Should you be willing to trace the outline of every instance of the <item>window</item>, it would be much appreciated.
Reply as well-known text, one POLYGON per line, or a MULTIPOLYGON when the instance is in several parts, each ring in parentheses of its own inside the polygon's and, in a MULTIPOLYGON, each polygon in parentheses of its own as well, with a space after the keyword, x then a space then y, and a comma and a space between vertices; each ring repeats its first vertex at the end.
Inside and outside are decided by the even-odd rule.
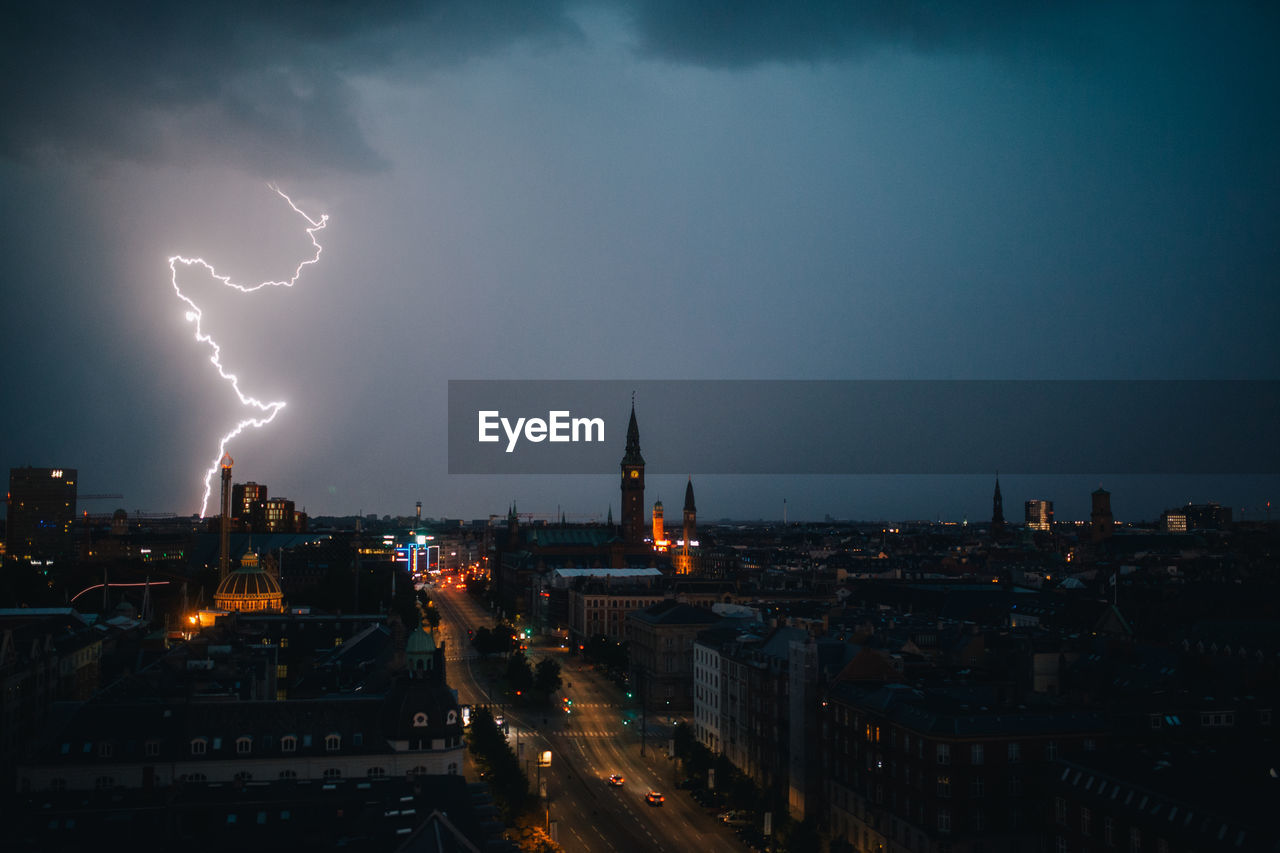
POLYGON ((384 767, 372 767, 367 770, 367 776, 370 778, 381 778, 386 775, 384 767))
POLYGON ((276 670, 277 668, 277 679, 286 679, 288 676, 288 664, 278 664, 276 670))
POLYGON ((100 776, 95 779, 95 789, 101 790, 113 788, 115 784, 114 782, 114 778, 110 776, 100 776))
POLYGON ((951 780, 949 776, 937 776, 937 796, 945 798, 950 797, 951 780))
POLYGON ((337 752, 341 747, 341 737, 337 734, 331 734, 326 736, 325 741, 325 749, 329 752, 337 752))
POLYGON ((50 790, 57 792, 66 791, 66 780, 62 778, 55 778, 50 781, 50 790))
POLYGON ((1092 814, 1090 808, 1081 808, 1080 814, 1081 822, 1081 834, 1088 838, 1092 833, 1092 814))
POLYGON ((984 746, 981 744, 973 744, 971 747, 971 763, 974 765, 982 765, 984 762, 984 746))
POLYGON ((182 781, 194 783, 203 783, 207 781, 206 775, 202 773, 189 773, 180 777, 182 781))
POLYGON ((1045 756, 1048 761, 1054 761, 1057 757, 1058 751, 1056 742, 1052 741, 1048 741, 1045 746, 1045 756))
POLYGON ((191 755, 202 755, 206 754, 207 748, 207 740, 203 738, 196 738, 191 741, 190 746, 191 755))
POLYGON ((427 775, 427 767, 419 765, 412 768, 407 775, 411 777, 422 776, 427 775))
POLYGON ((1007 746, 1007 759, 1009 763, 1019 763, 1021 759, 1020 743, 1016 742, 1010 742, 1007 746))
POLYGON ((281 752, 290 753, 296 752, 298 743, 297 741, 297 737, 293 735, 286 735, 281 738, 281 752))
POLYGON ((1065 825, 1067 817, 1067 804, 1065 799, 1061 797, 1056 797, 1054 802, 1055 808, 1055 821, 1060 825, 1065 825))
POLYGON ((246 755, 251 753, 252 747, 252 738, 247 736, 243 736, 236 739, 236 751, 238 755, 246 755))
POLYGON ((328 768, 323 773, 323 778, 326 780, 336 780, 342 778, 342 771, 338 768, 328 768))
POLYGON ((937 745, 936 750, 937 763, 940 765, 950 765, 950 749, 948 744, 942 743, 937 745))
POLYGON ((145 743, 144 750, 146 757, 158 757, 160 753, 160 742, 155 740, 150 740, 145 743))
POLYGON ((98 757, 103 758, 111 758, 114 753, 114 745, 109 742, 101 742, 98 747, 98 757))
POLYGON ((426 727, 428 724, 428 716, 423 712, 419 711, 413 715, 412 722, 412 727, 426 727))
POLYGON ((938 810, 937 817, 937 827, 939 832, 949 832, 951 828, 951 817, 948 809, 943 808, 938 810))
POLYGON ((1103 832, 1105 845, 1109 847, 1114 846, 1114 839, 1112 818, 1108 816, 1104 816, 1103 821, 1103 832))
POLYGON ((297 775, 296 771, 289 769, 279 771, 278 778, 282 780, 293 780, 297 778, 297 775))
POLYGON ((985 785, 983 777, 974 777, 971 782, 971 786, 972 796, 975 798, 982 798, 985 793, 985 785))
POLYGON ((1055 849, 1057 853, 1068 853, 1068 844, 1067 839, 1063 836, 1059 835, 1056 839, 1055 849))
POLYGON ((252 781, 252 773, 245 771, 240 771, 235 774, 234 779, 237 783, 242 783, 252 781))
POLYGON ((458 764, 455 762, 450 762, 447 767, 447 775, 456 775, 458 771, 458 764))
POLYGON ((1130 829, 1129 838, 1129 847, 1130 853, 1141 853, 1142 843, 1141 831, 1135 827, 1130 829))

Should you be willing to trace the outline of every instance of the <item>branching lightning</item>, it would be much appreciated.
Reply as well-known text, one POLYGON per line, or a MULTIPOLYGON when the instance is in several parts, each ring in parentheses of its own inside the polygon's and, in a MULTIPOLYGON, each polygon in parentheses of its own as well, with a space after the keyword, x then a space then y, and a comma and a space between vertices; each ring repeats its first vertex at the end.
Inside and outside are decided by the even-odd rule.
POLYGON ((229 442, 248 427, 259 428, 270 423, 286 404, 284 400, 264 402, 242 391, 236 374, 227 372, 221 363, 221 347, 201 326, 202 312, 198 305, 182 291, 178 283, 178 265, 203 267, 213 279, 242 293, 251 293, 265 287, 293 287, 306 267, 318 262, 322 249, 315 235, 326 227, 328 216, 323 214, 317 221, 304 212, 282 191, 274 185, 268 185, 311 225, 305 230, 314 248, 314 255, 298 263, 292 277, 286 281, 264 281, 256 285, 246 286, 233 282, 229 276, 219 274, 211 264, 200 258, 188 258, 177 255, 168 258, 174 292, 189 307, 184 317, 195 325, 195 339, 211 349, 210 360, 221 378, 230 384, 243 407, 257 410, 260 414, 242 419, 220 439, 218 449, 204 478, 204 492, 199 516, 204 517, 212 490, 213 480, 229 442))

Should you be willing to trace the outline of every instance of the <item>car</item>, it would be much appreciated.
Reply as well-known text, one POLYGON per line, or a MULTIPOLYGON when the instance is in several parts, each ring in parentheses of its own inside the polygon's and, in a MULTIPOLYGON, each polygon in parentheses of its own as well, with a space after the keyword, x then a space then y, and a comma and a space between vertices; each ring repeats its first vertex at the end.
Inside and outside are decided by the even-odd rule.
POLYGON ((650 790, 646 795, 646 800, 649 805, 654 806, 662 806, 664 802, 664 796, 662 793, 650 790))
POLYGON ((613 774, 608 777, 608 784, 615 787, 623 786, 625 780, 620 774, 613 774))

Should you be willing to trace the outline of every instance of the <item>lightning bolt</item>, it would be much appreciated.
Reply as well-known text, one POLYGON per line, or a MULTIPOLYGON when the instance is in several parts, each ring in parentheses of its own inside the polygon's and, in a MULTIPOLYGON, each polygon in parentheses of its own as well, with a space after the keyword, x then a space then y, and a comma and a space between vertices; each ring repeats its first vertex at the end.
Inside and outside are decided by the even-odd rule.
POLYGON ((314 255, 298 263, 291 278, 286 281, 264 281, 256 285, 246 286, 233 282, 230 276, 219 274, 211 264, 200 258, 189 258, 178 255, 170 257, 168 261, 171 272, 171 283, 177 297, 187 305, 186 320, 194 324, 195 340, 211 348, 210 360, 221 378, 230 384, 243 407, 255 410, 260 414, 242 419, 219 440, 218 449, 204 477, 204 488, 200 516, 204 517, 212 490, 213 478, 226 451, 227 444, 248 427, 260 428, 270 423, 286 404, 284 400, 264 402, 242 391, 236 374, 227 372, 221 361, 221 347, 201 326, 202 312, 198 305, 182 291, 178 283, 178 265, 202 267, 215 280, 242 293, 251 293, 266 287, 293 287, 301 276, 305 268, 318 262, 323 249, 314 235, 326 227, 328 216, 323 214, 317 221, 296 206, 290 197, 274 185, 267 185, 274 191, 299 215, 309 223, 306 232, 314 248, 314 255))

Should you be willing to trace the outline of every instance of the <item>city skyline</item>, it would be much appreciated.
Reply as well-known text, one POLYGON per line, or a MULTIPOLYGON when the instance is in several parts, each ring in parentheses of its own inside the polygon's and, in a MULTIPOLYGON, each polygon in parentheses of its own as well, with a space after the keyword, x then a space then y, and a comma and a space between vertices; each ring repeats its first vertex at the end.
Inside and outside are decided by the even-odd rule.
MULTIPOLYGON (((286 277, 310 247, 293 214, 264 186, 273 180, 312 216, 329 215, 324 258, 288 294, 262 294, 250 305, 189 279, 237 370, 267 399, 289 401, 279 419, 228 447, 243 472, 318 515, 364 512, 482 517, 515 501, 534 512, 619 513, 613 470, 591 477, 503 478, 446 474, 445 382, 481 378, 1274 379, 1275 235, 1279 222, 1277 12, 1236 3, 1210 10, 1189 3, 1063 4, 1029 11, 992 3, 945 11, 906 2, 887 12, 797 4, 781 21, 760 4, 699 16, 675 5, 616 2, 356 10, 308 6, 295 17, 250 5, 197 24, 185 7, 131 17, 88 5, 22 12, 4 37, 11 68, 1 89, 11 119, 0 133, 0 185, 13 200, 4 232, 3 396, 12 415, 0 464, 78 468, 83 492, 123 492, 127 510, 193 512, 221 425, 234 412, 172 294, 164 261, 175 254, 213 257, 239 280, 286 277)), ((706 519, 790 517, 986 519, 991 477, 709 477, 692 470, 706 519)), ((1033 498, 1053 500, 1060 518, 1087 517, 1089 491, 1105 484, 1121 519, 1150 519, 1189 500, 1261 511, 1276 477, 1117 477, 1100 472, 1068 478, 1001 475, 1009 508, 1033 498)), ((678 499, 685 476, 650 477, 648 498, 678 499)), ((639 426, 681 417, 638 400, 639 426)))

